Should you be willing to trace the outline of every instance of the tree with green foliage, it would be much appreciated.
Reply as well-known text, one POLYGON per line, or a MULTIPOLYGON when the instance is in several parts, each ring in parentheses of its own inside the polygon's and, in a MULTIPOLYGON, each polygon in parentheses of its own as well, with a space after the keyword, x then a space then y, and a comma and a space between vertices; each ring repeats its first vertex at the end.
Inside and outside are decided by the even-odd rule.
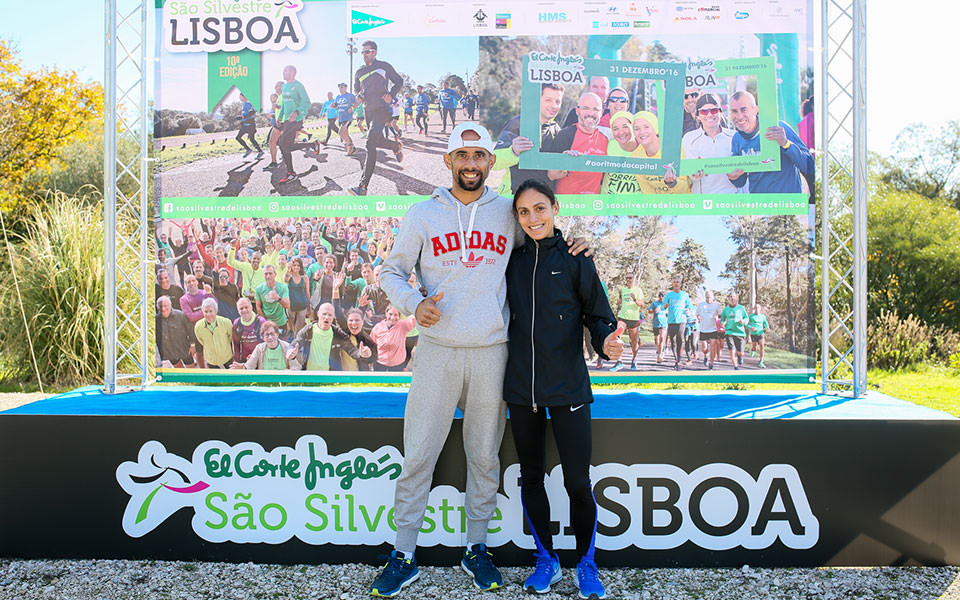
POLYGON ((784 276, 784 287, 785 293, 784 304, 788 344, 791 351, 797 351, 797 320, 793 296, 794 281, 797 276, 796 270, 802 269, 808 273, 809 262, 807 258, 811 250, 810 242, 804 227, 795 215, 778 215, 770 218, 768 222, 767 236, 772 240, 771 254, 782 260, 782 269, 784 276))
POLYGON ((914 192, 928 198, 942 198, 960 210, 960 121, 954 120, 945 123, 937 131, 923 123, 912 123, 899 133, 894 144, 897 149, 896 155, 882 160, 880 180, 901 191, 914 192))
POLYGON ((747 288, 749 294, 741 295, 741 301, 748 301, 748 306, 752 306, 756 302, 757 294, 758 266, 763 262, 767 262, 769 250, 772 242, 767 237, 766 233, 767 225, 764 217, 747 215, 733 215, 722 218, 730 233, 729 237, 737 244, 738 249, 729 259, 721 276, 732 279, 735 289, 747 288))
POLYGON ((742 302, 749 307, 758 302, 766 308, 771 318, 782 324, 774 335, 793 352, 804 351, 808 344, 806 340, 801 344, 799 336, 812 328, 809 297, 810 273, 809 253, 811 249, 807 229, 797 215, 776 215, 772 216, 727 216, 724 221, 730 231, 730 238, 739 246, 727 262, 720 276, 732 280, 732 289, 740 291, 742 302))
POLYGON ((939 199, 931 199, 918 193, 882 187, 871 200, 868 215, 867 241, 868 261, 868 308, 871 318, 878 317, 881 310, 906 315, 914 314, 927 324, 941 324, 960 332, 960 211, 939 199))
POLYGON ((440 89, 449 88, 454 90, 462 99, 467 93, 467 85, 463 79, 463 78, 455 74, 448 73, 438 80, 438 85, 440 89))
MULTIPOLYGON (((625 286, 627 274, 634 274, 638 285, 644 290, 645 297, 655 296, 656 292, 665 284, 671 267, 668 257, 672 249, 671 245, 676 233, 672 218, 653 215, 630 217, 563 217, 562 212, 558 225, 565 234, 590 240, 591 246, 598 250, 594 258, 598 271, 610 290, 625 286)), ((616 310, 619 298, 614 295, 610 300, 616 310)))
POLYGON ((709 263, 703 245, 690 238, 686 238, 682 241, 675 254, 673 265, 673 276, 679 278, 682 288, 695 296, 705 280, 704 272, 709 270, 709 263))

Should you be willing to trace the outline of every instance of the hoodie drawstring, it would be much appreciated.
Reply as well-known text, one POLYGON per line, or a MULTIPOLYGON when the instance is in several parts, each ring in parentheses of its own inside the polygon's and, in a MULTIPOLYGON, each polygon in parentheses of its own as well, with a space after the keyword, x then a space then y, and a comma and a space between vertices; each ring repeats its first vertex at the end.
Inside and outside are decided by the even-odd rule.
POLYGON ((468 241, 472 234, 475 220, 475 216, 478 206, 477 202, 472 203, 467 230, 464 232, 460 209, 461 204, 458 200, 456 203, 457 207, 458 224, 462 238, 461 251, 461 259, 464 264, 467 260, 466 249, 468 241))

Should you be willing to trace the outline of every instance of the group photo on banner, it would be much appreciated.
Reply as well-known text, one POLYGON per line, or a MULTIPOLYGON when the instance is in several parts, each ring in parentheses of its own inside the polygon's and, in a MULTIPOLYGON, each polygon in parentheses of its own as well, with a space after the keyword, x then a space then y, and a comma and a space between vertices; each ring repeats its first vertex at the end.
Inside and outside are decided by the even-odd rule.
MULTIPOLYGON (((557 197, 556 228, 589 241, 601 287, 622 330, 623 356, 611 361, 598 354, 585 325, 582 358, 592 375, 658 375, 670 379, 725 377, 754 382, 777 376, 804 383, 814 374, 813 215, 813 83, 806 18, 790 32, 751 31, 745 19, 718 24, 714 34, 683 33, 681 17, 655 25, 646 20, 594 21, 586 14, 577 31, 565 35, 563 26, 521 32, 511 14, 466 15, 465 25, 444 32, 448 20, 426 16, 415 31, 400 32, 398 15, 371 17, 342 2, 305 3, 289 12, 255 43, 193 28, 189 3, 165 3, 155 111, 156 188, 161 217, 156 224, 156 364, 166 376, 196 368, 215 381, 217 370, 279 372, 342 372, 411 371, 420 333, 415 317, 392 303, 379 283, 408 209, 450 183, 447 143, 456 125, 474 122, 490 133, 495 159, 484 184, 511 199, 523 182, 537 181, 557 197)), ((469 268, 512 253, 504 240, 477 230, 467 237, 453 233, 430 240, 434 255, 449 254, 469 268)), ((414 269, 408 274, 410 287, 429 294, 414 269)))

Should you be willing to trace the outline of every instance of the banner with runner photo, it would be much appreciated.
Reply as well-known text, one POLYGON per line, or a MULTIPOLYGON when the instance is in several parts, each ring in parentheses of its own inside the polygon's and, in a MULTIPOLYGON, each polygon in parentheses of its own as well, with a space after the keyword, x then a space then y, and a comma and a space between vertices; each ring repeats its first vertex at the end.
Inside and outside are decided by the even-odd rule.
MULTIPOLYGON (((394 310, 378 282, 379 269, 393 247, 406 210, 452 182, 444 157, 450 133, 458 123, 475 121, 491 132, 495 161, 484 183, 508 198, 525 179, 540 179, 558 194, 562 228, 590 240, 614 310, 621 311, 629 272, 641 290, 634 326, 622 338, 627 348, 622 364, 600 363, 585 344, 592 375, 622 380, 807 381, 813 373, 812 285, 809 258, 813 164, 810 118, 800 127, 800 101, 812 95, 812 13, 807 0, 788 0, 777 14, 718 5, 717 11, 617 6, 604 15, 583 3, 519 1, 505 13, 456 3, 430 6, 404 0, 373 2, 217 3, 200 0, 156 0, 158 61, 155 76, 153 149, 156 210, 156 365, 163 381, 406 381, 420 333, 412 316, 394 310), (669 340, 657 352, 651 305, 687 258, 692 244, 702 246, 701 280, 682 277, 681 286, 696 309, 709 289, 723 306, 736 291, 747 328, 766 319, 763 350, 745 338, 731 360, 724 336, 711 372, 700 349, 687 363, 686 346, 677 372, 669 340)), ((468 264, 508 255, 512 250, 475 232, 461 242, 468 264)), ((446 251, 460 248, 440 239, 446 251)))

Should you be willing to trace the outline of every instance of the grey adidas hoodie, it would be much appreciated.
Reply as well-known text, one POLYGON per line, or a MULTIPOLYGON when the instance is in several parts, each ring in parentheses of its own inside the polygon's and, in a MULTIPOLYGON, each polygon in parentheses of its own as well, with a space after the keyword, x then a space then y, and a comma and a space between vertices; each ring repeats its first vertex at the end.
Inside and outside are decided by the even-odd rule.
POLYGON ((410 207, 403 219, 396 241, 380 272, 380 283, 392 303, 404 314, 415 314, 416 307, 425 298, 408 284, 409 274, 416 268, 421 283, 430 296, 442 291, 444 295, 438 304, 443 316, 436 325, 419 328, 420 335, 440 345, 459 347, 480 347, 506 342, 509 310, 506 300, 505 270, 516 241, 521 239, 511 200, 500 196, 486 186, 481 198, 465 206, 445 188, 437 188, 431 197, 410 207))

